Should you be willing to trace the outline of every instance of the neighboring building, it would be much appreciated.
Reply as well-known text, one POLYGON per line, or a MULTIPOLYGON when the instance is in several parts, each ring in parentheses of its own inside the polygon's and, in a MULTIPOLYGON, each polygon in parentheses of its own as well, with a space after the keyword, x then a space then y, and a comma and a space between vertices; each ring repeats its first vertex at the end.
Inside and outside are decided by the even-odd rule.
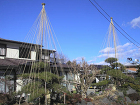
POLYGON ((129 65, 125 65, 127 71, 128 70, 130 72, 137 72, 138 68, 137 67, 138 65, 131 64, 129 65))
POLYGON ((128 63, 123 65, 126 67, 126 71, 124 72, 123 73, 127 75, 135 78, 137 76, 137 72, 138 68, 137 69, 138 65, 139 64, 134 64, 128 63))

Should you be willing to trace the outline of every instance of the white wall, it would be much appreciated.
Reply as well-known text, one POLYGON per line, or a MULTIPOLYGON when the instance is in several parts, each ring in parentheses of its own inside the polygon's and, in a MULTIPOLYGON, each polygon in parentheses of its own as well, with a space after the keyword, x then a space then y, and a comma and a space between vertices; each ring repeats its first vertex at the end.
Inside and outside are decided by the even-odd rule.
POLYGON ((31 58, 32 60, 36 60, 36 52, 35 51, 31 51, 31 58))
POLYGON ((21 91, 21 89, 23 85, 23 81, 19 79, 17 80, 16 81, 16 92, 21 91))
POLYGON ((65 72, 63 73, 64 77, 63 80, 67 81, 66 80, 66 73, 65 72))
POLYGON ((17 49, 7 48, 7 52, 6 57, 11 58, 19 58, 19 49, 17 49))
POLYGON ((67 79, 70 80, 74 80, 74 74, 72 73, 67 73, 67 79))
POLYGON ((80 73, 76 73, 78 74, 75 74, 75 79, 79 84, 80 82, 80 73))
POLYGON ((7 46, 6 57, 11 58, 19 58, 19 45, 18 44, 8 43, 7 42, 7 46))
MULTIPOLYGON (((7 43, 7 48, 6 57, 9 58, 23 59, 28 59, 26 58, 19 58, 19 50, 20 44, 7 43)), ((31 55, 31 60, 36 60, 36 53, 32 48, 31 55)))
POLYGON ((76 79, 75 80, 74 82, 76 82, 80 83, 80 74, 79 73, 77 74, 72 74, 74 73, 70 74, 72 73, 67 73, 67 75, 66 75, 65 71, 63 74, 64 76, 63 80, 66 80, 64 81, 68 80, 67 81, 72 80, 76 79))

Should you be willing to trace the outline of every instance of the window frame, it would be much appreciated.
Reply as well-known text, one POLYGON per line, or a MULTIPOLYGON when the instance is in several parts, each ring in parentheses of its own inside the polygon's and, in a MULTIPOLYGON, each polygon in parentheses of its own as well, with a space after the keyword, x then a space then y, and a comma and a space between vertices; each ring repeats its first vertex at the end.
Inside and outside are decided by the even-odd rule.
POLYGON ((25 47, 19 47, 19 58, 26 58, 26 59, 31 59, 31 49, 30 48, 25 48, 25 47), (21 55, 21 52, 23 54, 24 53, 24 55, 21 55), (28 53, 26 57, 25 54, 28 53), (27 50, 27 49, 29 49, 27 50), (27 51, 28 51, 28 52, 27 51), (29 52, 29 53, 28 52, 29 52), (29 54, 29 55, 28 55, 29 54))
POLYGON ((6 56, 6 50, 7 52, 6 48, 6 44, 1 44, 0 42, 0 48, 3 48, 5 49, 4 55, 1 54, 1 49, 0 50, 0 56, 6 56), (3 46, 4 47, 2 47, 2 46, 3 46))

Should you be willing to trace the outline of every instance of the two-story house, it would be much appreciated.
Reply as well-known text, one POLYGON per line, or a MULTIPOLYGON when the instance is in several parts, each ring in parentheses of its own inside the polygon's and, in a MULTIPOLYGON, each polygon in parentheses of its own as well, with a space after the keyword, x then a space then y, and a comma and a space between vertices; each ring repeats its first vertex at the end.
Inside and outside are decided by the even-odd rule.
POLYGON ((33 61, 39 61, 40 59, 43 60, 47 60, 45 61, 50 62, 50 54, 55 55, 54 53, 57 51, 53 50, 41 49, 41 45, 40 45, 29 43, 22 42, 10 40, 0 38, 0 93, 6 93, 10 91, 16 90, 16 87, 21 84, 17 84, 16 79, 17 81, 17 74, 29 72, 29 68, 33 61), (25 67, 27 68, 23 68, 23 66, 25 67), (42 52, 42 54, 39 53, 42 52))

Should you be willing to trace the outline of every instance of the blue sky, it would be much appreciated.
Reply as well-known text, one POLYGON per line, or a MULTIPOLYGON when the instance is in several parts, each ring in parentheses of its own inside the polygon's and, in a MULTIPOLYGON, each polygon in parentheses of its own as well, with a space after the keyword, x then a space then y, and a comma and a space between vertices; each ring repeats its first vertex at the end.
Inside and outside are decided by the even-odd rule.
MULTIPOLYGON (((25 41, 26 36, 33 24, 40 12, 42 8, 41 2, 46 3, 45 8, 46 11, 54 31, 61 47, 63 53, 71 60, 81 60, 81 57, 84 57, 87 62, 97 64, 103 64, 106 56, 107 47, 104 43, 108 29, 110 23, 102 16, 90 2, 89 0, 0 0, 0 37, 7 39, 21 41, 25 41)), ((96 0, 99 5, 114 19, 116 23, 122 27, 128 34, 138 42, 140 37, 140 13, 139 15, 140 7, 140 0, 96 0)), ((140 57, 139 53, 139 49, 136 47, 123 36, 116 30, 119 42, 117 46, 118 50, 122 52, 118 54, 122 60, 123 63, 127 62, 127 57, 131 57, 134 59, 139 59, 140 57)), ((105 15, 109 20, 111 19, 105 15)), ((105 14, 102 10, 101 13, 105 14)), ((95 1, 91 0, 93 3, 95 1)), ((123 34, 128 36, 125 33, 123 34)), ((119 29, 121 32, 123 31, 119 29)))

